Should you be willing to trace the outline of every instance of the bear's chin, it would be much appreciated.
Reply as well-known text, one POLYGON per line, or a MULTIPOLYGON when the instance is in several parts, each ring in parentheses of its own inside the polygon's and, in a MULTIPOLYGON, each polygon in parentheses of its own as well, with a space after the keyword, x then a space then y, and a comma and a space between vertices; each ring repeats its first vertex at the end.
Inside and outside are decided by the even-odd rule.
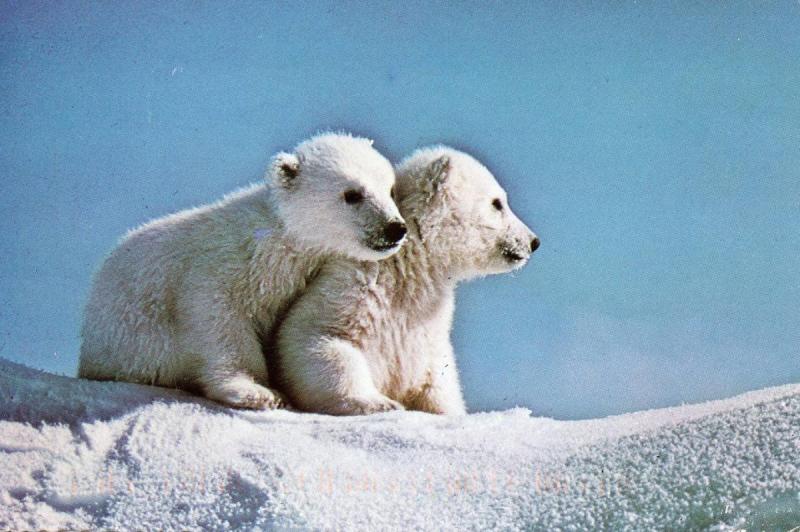
POLYGON ((392 246, 380 247, 372 247, 362 244, 343 251, 342 253, 351 258, 363 261, 379 261, 390 257, 398 252, 402 248, 402 241, 392 246))
POLYGON ((486 275, 507 273, 521 268, 527 264, 529 257, 520 256, 511 258, 502 254, 493 256, 492 258, 482 271, 481 274, 486 275))

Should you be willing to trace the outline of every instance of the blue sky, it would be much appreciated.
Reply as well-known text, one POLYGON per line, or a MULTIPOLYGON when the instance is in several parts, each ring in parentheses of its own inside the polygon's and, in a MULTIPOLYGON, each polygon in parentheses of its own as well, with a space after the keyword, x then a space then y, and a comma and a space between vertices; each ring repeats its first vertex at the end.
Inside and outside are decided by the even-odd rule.
POLYGON ((443 142, 471 152, 487 164, 508 190, 512 207, 542 238, 543 245, 523 272, 475 281, 460 288, 454 334, 467 401, 472 410, 525 405, 538 414, 566 418, 588 417, 725 396, 745 390, 800 380, 800 31, 800 2, 657 3, 507 2, 498 3, 214 2, 50 3, 30 1, 0 3, 0 356, 36 367, 73 375, 76 367, 81 312, 92 272, 126 229, 178 209, 214 200, 234 188, 260 178, 270 155, 324 128, 344 128, 376 139, 376 146, 394 161, 421 145, 443 142))

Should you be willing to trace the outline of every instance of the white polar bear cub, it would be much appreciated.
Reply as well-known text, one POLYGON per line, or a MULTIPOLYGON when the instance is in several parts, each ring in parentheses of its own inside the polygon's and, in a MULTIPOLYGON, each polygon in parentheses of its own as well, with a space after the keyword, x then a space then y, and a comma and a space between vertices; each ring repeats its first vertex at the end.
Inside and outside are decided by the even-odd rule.
POLYGON ((465 408, 449 335, 454 307, 454 290, 457 282, 482 275, 509 271, 522 266, 539 246, 539 239, 514 215, 508 205, 505 192, 484 166, 467 154, 443 146, 418 150, 397 168, 396 202, 409 225, 408 240, 395 256, 379 262, 362 262, 344 259, 328 261, 289 312, 278 333, 278 381, 293 404, 303 410, 341 415, 362 414, 404 408, 442 414, 464 414, 465 408))
POLYGON ((317 136, 298 145, 293 153, 279 153, 274 157, 265 182, 234 193, 215 204, 187 210, 148 223, 125 236, 96 274, 85 312, 79 370, 79 377, 118 380, 189 389, 230 406, 256 408, 277 407, 282 399, 270 389, 262 345, 270 336, 277 321, 329 256, 345 256, 361 260, 382 260, 398 250, 407 229, 390 194, 395 181, 392 165, 372 147, 372 140, 331 133, 317 136))

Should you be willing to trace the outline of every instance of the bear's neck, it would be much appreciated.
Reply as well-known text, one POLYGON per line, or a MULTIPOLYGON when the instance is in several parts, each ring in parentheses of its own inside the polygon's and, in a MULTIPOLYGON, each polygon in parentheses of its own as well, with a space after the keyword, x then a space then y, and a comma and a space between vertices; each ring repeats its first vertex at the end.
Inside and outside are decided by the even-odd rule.
POLYGON ((458 280, 453 267, 440 255, 435 254, 417 234, 409 234, 407 240, 397 254, 380 262, 380 268, 377 283, 383 285, 387 292, 394 294, 394 298, 402 298, 403 308, 415 308, 424 314, 438 308, 444 299, 451 297, 458 280))

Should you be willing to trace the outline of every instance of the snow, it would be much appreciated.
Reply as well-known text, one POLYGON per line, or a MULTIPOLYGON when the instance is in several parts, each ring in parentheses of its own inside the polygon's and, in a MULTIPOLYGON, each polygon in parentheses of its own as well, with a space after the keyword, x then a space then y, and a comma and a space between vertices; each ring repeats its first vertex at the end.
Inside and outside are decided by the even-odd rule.
POLYGON ((93 382, 51 375, 0 359, 0 529, 81 529, 90 528, 183 530, 266 529, 431 530, 454 529, 654 529, 665 528, 726 530, 739 527, 790 529, 800 523, 800 384, 759 390, 730 399, 583 421, 560 421, 536 417, 523 408, 451 418, 412 412, 396 412, 365 417, 339 418, 284 411, 254 412, 228 409, 180 392, 130 384, 93 382))

